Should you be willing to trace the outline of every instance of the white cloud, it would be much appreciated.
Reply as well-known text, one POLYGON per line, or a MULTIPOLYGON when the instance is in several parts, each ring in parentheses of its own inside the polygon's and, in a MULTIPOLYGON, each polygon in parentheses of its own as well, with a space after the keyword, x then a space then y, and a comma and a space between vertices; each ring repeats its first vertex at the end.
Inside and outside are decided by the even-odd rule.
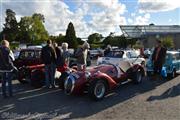
POLYGON ((143 16, 137 16, 135 19, 135 23, 133 24, 138 25, 145 25, 149 24, 150 15, 151 14, 147 13, 143 16))
POLYGON ((179 0, 138 0, 138 3, 140 7, 139 10, 140 8, 139 12, 141 13, 152 12, 167 11, 173 10, 177 8, 180 8, 180 4, 179 0))
POLYGON ((127 20, 130 25, 148 25, 150 22, 149 21, 151 17, 152 16, 148 13, 140 15, 134 15, 131 17, 127 19, 127 20))
POLYGON ((118 28, 120 32, 119 25, 122 24, 126 24, 126 20, 123 16, 123 15, 126 11, 126 7, 123 3, 122 5, 118 0, 96 0, 92 1, 88 0, 76 0, 75 6, 76 10, 72 11, 67 4, 62 1, 56 0, 43 0, 25 1, 21 0, 21 2, 13 2, 13 0, 8 0, 8 2, 3 2, 2 6, 3 6, 2 10, 3 14, 2 16, 3 20, 0 22, 3 23, 4 21, 5 15, 5 11, 8 7, 9 8, 16 12, 17 18, 19 20, 21 16, 29 16, 36 12, 39 13, 43 14, 45 17, 45 26, 49 33, 52 34, 65 34, 68 23, 71 22, 74 24, 77 36, 80 37, 88 37, 88 35, 94 32, 99 32, 104 35, 108 35, 111 32, 117 31, 117 27, 118 28), (90 17, 87 21, 86 16, 90 17), (96 8, 98 9, 93 9, 96 8))
POLYGON ((128 17, 128 21, 127 19, 128 23, 132 24, 133 22, 133 20, 129 18, 128 17))

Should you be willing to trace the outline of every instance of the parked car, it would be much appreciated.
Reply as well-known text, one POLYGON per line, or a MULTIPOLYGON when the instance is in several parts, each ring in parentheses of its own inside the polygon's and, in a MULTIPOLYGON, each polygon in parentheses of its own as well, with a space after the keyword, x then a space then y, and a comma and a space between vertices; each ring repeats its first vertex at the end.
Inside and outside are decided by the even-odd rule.
POLYGON ((121 66, 116 66, 113 64, 102 64, 98 66, 95 66, 90 68, 85 71, 65 72, 62 74, 59 81, 62 81, 61 86, 63 90, 64 88, 65 93, 69 95, 72 94, 79 94, 88 93, 91 97, 92 98, 96 100, 102 100, 105 95, 116 87, 129 81, 130 78, 134 83, 139 83, 141 82, 144 75, 144 68, 140 65, 139 64, 133 65, 128 61, 119 61, 119 65, 121 66))
POLYGON ((120 61, 122 61, 126 60, 130 62, 130 63, 137 64, 145 64, 145 59, 139 56, 136 52, 137 51, 129 50, 113 50, 109 52, 106 56, 100 57, 99 57, 97 61, 97 65, 103 64, 105 63, 109 63, 113 64, 118 65, 120 61))
POLYGON ((99 49, 92 49, 94 50, 90 50, 90 58, 93 59, 97 59, 98 57, 102 57, 103 55, 103 51, 99 49))
POLYGON ((22 49, 19 54, 18 58, 14 61, 14 64, 17 68, 19 72, 18 73, 18 79, 21 83, 25 83, 29 81, 31 77, 31 72, 35 69, 42 69, 44 66, 40 57, 41 53, 41 49, 37 48, 39 49, 33 49, 30 48, 26 49, 22 49))
MULTIPOLYGON (((176 75, 177 71, 180 71, 180 52, 176 51, 167 51, 166 57, 165 60, 165 64, 163 66, 162 73, 163 75, 163 72, 166 74, 165 77, 168 76, 172 77, 173 79, 176 75)), ((153 71, 152 56, 152 54, 147 62, 146 66, 147 72, 148 75, 152 75, 154 71, 153 71)))

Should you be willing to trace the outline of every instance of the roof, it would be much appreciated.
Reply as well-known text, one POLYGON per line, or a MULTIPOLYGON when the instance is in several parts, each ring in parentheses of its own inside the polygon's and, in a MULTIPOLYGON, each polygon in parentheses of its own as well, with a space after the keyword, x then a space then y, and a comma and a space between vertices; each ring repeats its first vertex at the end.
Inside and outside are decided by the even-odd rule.
POLYGON ((177 34, 179 33, 180 35, 180 25, 120 25, 120 28, 122 32, 125 37, 135 38, 139 38, 145 35, 150 35, 154 34, 152 35, 163 34, 177 34))

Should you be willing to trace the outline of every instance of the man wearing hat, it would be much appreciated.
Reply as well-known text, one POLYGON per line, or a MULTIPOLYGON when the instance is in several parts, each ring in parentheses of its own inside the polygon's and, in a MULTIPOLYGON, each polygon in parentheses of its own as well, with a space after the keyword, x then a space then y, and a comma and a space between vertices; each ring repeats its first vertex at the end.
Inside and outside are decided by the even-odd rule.
POLYGON ((162 67, 165 61, 166 53, 167 49, 164 47, 163 46, 161 40, 157 39, 156 42, 156 46, 153 52, 152 57, 153 64, 154 68, 152 69, 154 69, 154 73, 157 80, 157 76, 161 77, 160 76, 160 72, 161 74, 162 67))

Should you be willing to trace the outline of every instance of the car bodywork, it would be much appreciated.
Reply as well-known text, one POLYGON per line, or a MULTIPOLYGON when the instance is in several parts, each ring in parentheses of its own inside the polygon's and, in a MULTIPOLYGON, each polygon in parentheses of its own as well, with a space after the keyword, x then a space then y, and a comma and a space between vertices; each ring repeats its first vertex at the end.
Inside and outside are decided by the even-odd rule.
POLYGON ((66 94, 81 94, 85 92, 89 92, 87 93, 91 95, 92 99, 93 97, 95 100, 99 100, 103 98, 105 94, 106 94, 122 83, 126 82, 130 79, 131 79, 136 83, 140 83, 142 79, 142 78, 145 74, 144 73, 144 68, 141 66, 137 64, 135 65, 130 64, 128 61, 122 61, 118 64, 121 66, 116 66, 113 64, 102 64, 98 66, 92 67, 91 68, 86 70, 87 71, 80 71, 72 72, 66 73, 68 72, 63 73, 61 77, 60 78, 61 81, 64 81, 62 86, 66 94), (100 82, 99 81, 103 83, 105 87, 103 95, 97 96, 95 94, 94 89, 96 89, 96 84, 100 82))
MULTIPOLYGON (((176 76, 176 72, 179 71, 180 71, 180 52, 176 51, 167 51, 167 52, 164 65, 163 64, 162 72, 160 73, 165 74, 164 77, 169 76, 174 77, 176 76), (164 72, 166 73, 163 73, 164 72)), ((148 58, 146 66, 146 70, 148 74, 148 75, 152 75, 154 71, 153 69, 152 56, 152 54, 149 59, 148 58)))
POLYGON ((131 50, 113 50, 111 51, 107 54, 107 55, 103 57, 99 57, 97 61, 97 65, 103 64, 105 63, 109 63, 113 64, 118 65, 120 61, 124 61, 125 60, 131 62, 129 63, 138 64, 145 64, 145 59, 139 56, 135 51, 131 50))

